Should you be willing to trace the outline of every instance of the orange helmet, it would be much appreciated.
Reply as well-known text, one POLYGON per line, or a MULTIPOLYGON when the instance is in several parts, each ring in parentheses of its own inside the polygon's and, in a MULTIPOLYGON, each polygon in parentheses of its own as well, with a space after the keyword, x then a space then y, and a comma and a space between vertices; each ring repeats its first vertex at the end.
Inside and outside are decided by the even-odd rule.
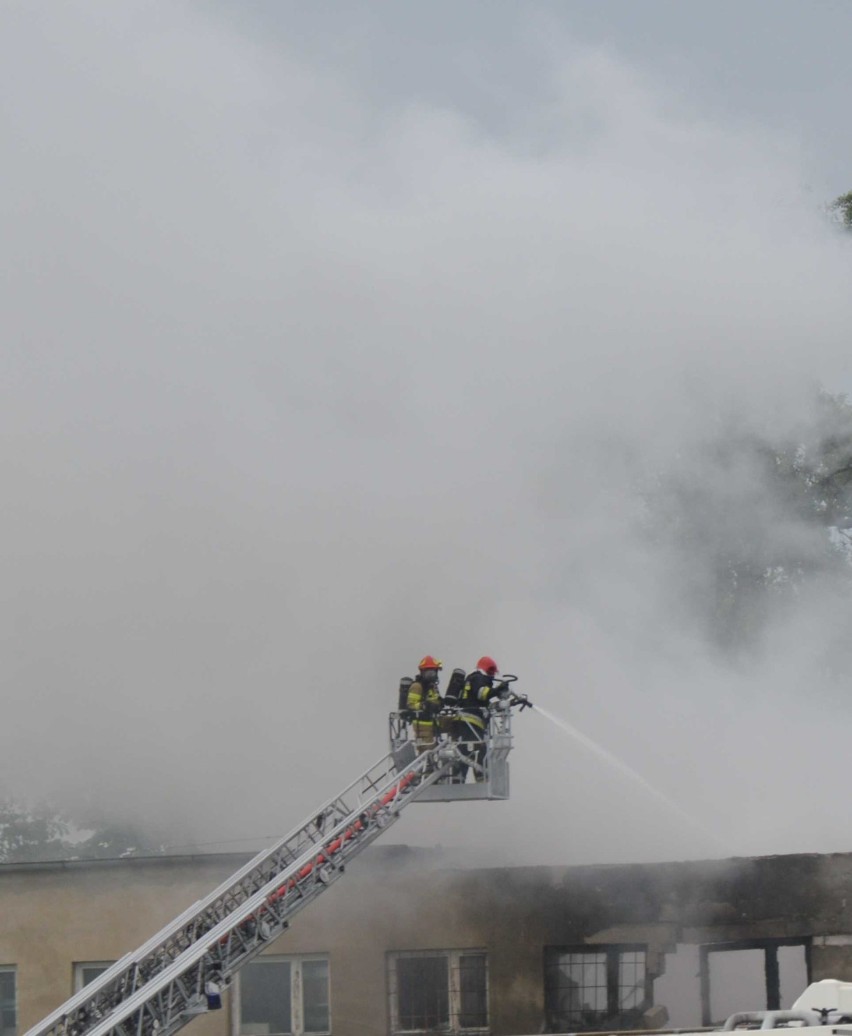
POLYGON ((442 662, 431 655, 427 655, 422 658, 418 664, 418 670, 432 669, 441 670, 442 668, 442 662))
POLYGON ((483 671, 490 676, 494 676, 498 674, 499 668, 493 658, 487 656, 483 656, 478 660, 476 668, 483 671))

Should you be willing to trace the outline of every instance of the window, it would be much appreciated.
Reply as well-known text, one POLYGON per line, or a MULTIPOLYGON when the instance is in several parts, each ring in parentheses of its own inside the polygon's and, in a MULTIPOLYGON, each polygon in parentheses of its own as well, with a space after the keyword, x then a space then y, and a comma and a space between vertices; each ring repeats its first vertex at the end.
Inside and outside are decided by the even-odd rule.
POLYGON ((710 1025, 713 1018, 720 1023, 735 1011, 788 1008, 808 983, 810 971, 810 939, 788 938, 753 940, 700 946, 700 976, 703 1025, 710 1025))
POLYGON ((73 979, 74 992, 80 991, 85 986, 97 978, 112 966, 113 961, 92 961, 88 962, 78 962, 73 965, 74 972, 73 979))
POLYGON ((391 954, 388 961, 391 1023, 392 1033, 440 1030, 449 1033, 488 1029, 487 956, 481 950, 411 952, 391 954))
POLYGON ((645 948, 636 946, 604 946, 593 949, 547 949, 545 955, 545 995, 548 1031, 590 1031, 598 1029, 618 1029, 641 1028, 641 1016, 650 1004, 650 991, 645 965, 645 948))
POLYGON ((244 968, 239 979, 239 1012, 241 1036, 300 1036, 307 1034, 328 1034, 330 1030, 329 979, 329 962, 327 957, 261 957, 244 968))
POLYGON ((17 1023, 16 1004, 16 975, 14 966, 0 966, 0 1036, 16 1036, 17 1023))

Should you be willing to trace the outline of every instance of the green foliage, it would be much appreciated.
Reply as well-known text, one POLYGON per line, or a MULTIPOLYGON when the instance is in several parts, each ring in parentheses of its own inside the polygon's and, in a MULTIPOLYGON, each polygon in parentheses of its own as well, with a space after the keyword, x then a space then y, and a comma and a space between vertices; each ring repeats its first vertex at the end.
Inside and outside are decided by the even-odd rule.
POLYGON ((147 856, 163 853, 163 845, 154 841, 136 827, 124 824, 100 825, 87 839, 74 843, 74 857, 82 859, 111 859, 121 857, 142 855, 147 856))
POLYGON ((670 553, 675 580, 675 609, 692 614, 721 648, 736 652, 757 644, 769 618, 813 587, 831 588, 848 601, 852 591, 852 408, 844 397, 817 393, 809 422, 785 435, 758 433, 747 420, 722 422, 701 444, 663 471, 654 472, 643 487, 647 510, 647 533, 658 549, 670 553))
POLYGON ((17 862, 50 859, 68 859, 65 838, 69 831, 68 823, 55 808, 42 804, 29 806, 7 799, 0 802, 0 862, 17 862))
POLYGON ((152 855, 162 852, 162 847, 133 827, 117 824, 103 824, 81 831, 78 823, 54 806, 44 803, 33 804, 7 799, 0 801, 0 863, 110 858, 134 855, 152 855))
POLYGON ((838 221, 847 229, 852 230, 852 190, 836 198, 829 206, 829 210, 835 214, 838 221))

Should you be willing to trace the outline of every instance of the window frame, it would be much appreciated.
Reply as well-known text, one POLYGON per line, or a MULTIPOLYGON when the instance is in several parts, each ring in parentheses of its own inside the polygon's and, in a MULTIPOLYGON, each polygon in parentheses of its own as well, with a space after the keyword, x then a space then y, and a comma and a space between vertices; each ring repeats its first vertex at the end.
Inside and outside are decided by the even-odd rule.
MULTIPOLYGON (((17 966, 13 964, 8 965, 0 965, 0 974, 12 974, 12 1010, 14 1013, 14 1025, 11 1031, 17 1036, 19 1019, 18 1016, 17 991, 17 966)), ((2 1001, 0 1001, 0 1006, 2 1006, 2 1001)), ((0 1031, 3 1031, 1 1025, 0 1031)))
POLYGON ((767 1010, 778 1010, 780 1006, 780 977, 777 951, 782 946, 802 946, 804 950, 807 983, 812 981, 812 952, 813 938, 809 936, 793 936, 791 937, 763 938, 704 944, 699 947, 699 968, 702 1026, 711 1026, 711 999, 710 955, 715 952, 722 952, 759 949, 764 951, 764 969, 767 1010))
POLYGON ((72 965, 72 989, 73 993, 80 992, 88 983, 83 984, 83 970, 86 968, 102 968, 105 972, 117 962, 114 960, 86 960, 84 961, 75 961, 72 965))
MULTIPOLYGON (((653 1004, 653 980, 648 969, 648 945, 641 943, 609 943, 605 944, 583 943, 585 944, 548 946, 544 947, 544 992, 546 1027, 548 1031, 563 1031, 563 1027, 555 1028, 549 1000, 553 994, 550 982, 551 975, 558 974, 558 957, 569 954, 592 956, 604 956, 606 1000, 607 1004, 601 1023, 608 1017, 612 1018, 627 1010, 645 1011, 653 1004), (644 977, 642 1000, 636 1008, 623 1008, 620 1003, 621 997, 620 969, 623 956, 630 953, 642 953, 644 977)), ((606 1031, 606 1027, 599 1029, 593 1026, 583 1026, 579 1018, 573 1022, 569 1026, 571 1032, 590 1031, 606 1031)))
POLYGON ((447 960, 447 982, 448 1028, 441 1030, 447 1034, 488 1034, 490 1030, 490 995, 489 962, 487 950, 482 947, 466 947, 458 949, 435 949, 392 951, 387 952, 388 1012, 389 1033, 393 1036, 408 1036, 433 1030, 421 1029, 404 1029, 400 1027, 398 975, 396 965, 400 959, 443 958, 447 960), (453 982, 453 976, 461 973, 461 962, 463 957, 482 957, 483 963, 484 987, 482 991, 484 1002, 485 1026, 461 1026, 459 1022, 462 1012, 462 991, 460 982, 453 982))
POLYGON ((294 955, 274 954, 263 954, 250 961, 236 979, 232 987, 231 1010, 231 1033, 235 1036, 242 1036, 243 1031, 242 1004, 242 978, 247 969, 256 966, 266 966, 285 963, 290 966, 290 1032, 286 1034, 271 1033, 267 1036, 332 1036, 331 975, 331 962, 329 953, 307 953, 294 955), (303 965, 312 962, 323 962, 327 969, 326 989, 327 1001, 328 1025, 326 1029, 306 1031, 304 1027, 305 1015, 303 965))

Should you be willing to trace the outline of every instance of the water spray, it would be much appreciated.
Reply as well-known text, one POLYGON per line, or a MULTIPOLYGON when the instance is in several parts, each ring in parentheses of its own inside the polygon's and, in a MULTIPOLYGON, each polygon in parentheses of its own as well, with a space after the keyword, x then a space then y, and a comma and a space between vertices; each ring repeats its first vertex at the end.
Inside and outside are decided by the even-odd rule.
MULTIPOLYGON (((565 720, 543 708, 527 701, 524 707, 529 706, 609 765, 623 774, 666 807, 670 812, 674 813, 687 825, 717 847, 723 847, 718 837, 698 823, 690 814, 626 763, 565 720)), ((728 849, 724 847, 726 854, 728 849)))

